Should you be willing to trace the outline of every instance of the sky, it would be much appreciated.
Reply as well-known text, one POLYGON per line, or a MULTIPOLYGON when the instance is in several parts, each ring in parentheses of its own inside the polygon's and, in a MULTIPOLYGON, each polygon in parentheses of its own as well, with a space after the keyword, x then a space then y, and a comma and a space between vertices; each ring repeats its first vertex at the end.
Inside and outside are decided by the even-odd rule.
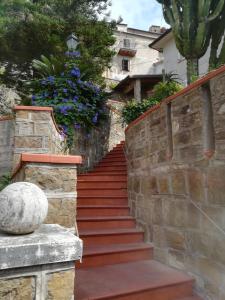
POLYGON ((154 25, 167 26, 163 18, 162 9, 160 4, 155 0, 112 0, 111 15, 112 19, 117 19, 120 15, 123 19, 123 23, 127 23, 129 27, 145 30, 149 29, 150 25, 154 25))

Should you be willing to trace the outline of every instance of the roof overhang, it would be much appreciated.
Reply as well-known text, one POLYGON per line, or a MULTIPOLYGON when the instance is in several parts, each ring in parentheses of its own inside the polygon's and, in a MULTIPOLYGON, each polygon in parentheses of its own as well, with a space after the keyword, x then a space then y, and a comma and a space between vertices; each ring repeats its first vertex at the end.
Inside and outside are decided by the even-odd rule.
POLYGON ((149 44, 149 47, 160 52, 162 52, 163 48, 164 48, 165 44, 173 38, 173 33, 171 28, 169 29, 158 38, 153 41, 153 42, 149 44))
POLYGON ((129 93, 132 89, 133 91, 135 81, 139 79, 141 82, 142 86, 147 86, 152 87, 163 79, 163 75, 159 74, 160 75, 130 75, 128 76, 119 83, 114 89, 114 91, 119 92, 121 92, 125 94, 129 93))

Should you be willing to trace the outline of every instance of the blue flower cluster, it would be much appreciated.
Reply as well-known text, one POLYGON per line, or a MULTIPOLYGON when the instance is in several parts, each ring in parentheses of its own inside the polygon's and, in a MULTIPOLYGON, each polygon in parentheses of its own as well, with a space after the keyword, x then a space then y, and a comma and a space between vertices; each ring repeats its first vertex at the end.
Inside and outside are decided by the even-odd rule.
POLYGON ((75 77, 79 78, 81 74, 80 75, 80 71, 79 68, 74 67, 71 71, 71 75, 74 77, 75 77))
POLYGON ((65 135, 71 140, 75 130, 82 128, 89 130, 92 126, 97 126, 104 115, 105 115, 104 110, 105 97, 100 88, 96 86, 92 83, 81 80, 81 76, 79 68, 73 64, 68 63, 65 67, 64 72, 59 77, 55 76, 49 76, 39 81, 38 87, 32 98, 32 105, 45 106, 50 106, 54 108, 56 120, 65 135))

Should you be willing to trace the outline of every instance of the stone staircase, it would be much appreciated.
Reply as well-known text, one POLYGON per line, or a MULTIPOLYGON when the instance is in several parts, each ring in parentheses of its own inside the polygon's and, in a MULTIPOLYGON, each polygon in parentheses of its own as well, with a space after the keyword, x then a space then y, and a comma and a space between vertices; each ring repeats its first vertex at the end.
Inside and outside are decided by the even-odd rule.
POLYGON ((187 275, 181 272, 165 266, 157 261, 153 260, 153 246, 144 242, 144 232, 136 227, 135 219, 130 216, 130 211, 128 206, 127 187, 127 174, 126 161, 123 149, 123 142, 106 155, 94 170, 86 174, 78 176, 78 199, 77 216, 78 228, 81 238, 84 242, 84 254, 82 264, 77 264, 76 279, 76 300, 89 300, 106 299, 129 300, 202 300, 197 296, 193 296, 193 286, 194 280, 187 275))

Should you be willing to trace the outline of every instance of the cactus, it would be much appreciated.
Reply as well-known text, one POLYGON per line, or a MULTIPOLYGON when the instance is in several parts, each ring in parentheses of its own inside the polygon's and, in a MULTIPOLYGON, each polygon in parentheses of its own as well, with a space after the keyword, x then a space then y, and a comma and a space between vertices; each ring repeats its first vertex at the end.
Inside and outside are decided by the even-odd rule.
POLYGON ((187 75, 188 83, 190 83, 192 78, 198 76, 199 72, 198 63, 199 59, 205 54, 209 46, 212 33, 212 25, 221 14, 224 8, 225 0, 157 0, 163 7, 163 11, 166 22, 171 25, 174 34, 176 45, 181 55, 185 57, 187 61, 187 75))
POLYGON ((211 50, 209 64, 209 70, 215 69, 216 68, 223 64, 225 64, 225 40, 224 42, 221 49, 220 54, 218 53, 218 49, 222 41, 224 35, 225 29, 225 5, 219 17, 213 22, 212 27, 212 33, 211 50))

